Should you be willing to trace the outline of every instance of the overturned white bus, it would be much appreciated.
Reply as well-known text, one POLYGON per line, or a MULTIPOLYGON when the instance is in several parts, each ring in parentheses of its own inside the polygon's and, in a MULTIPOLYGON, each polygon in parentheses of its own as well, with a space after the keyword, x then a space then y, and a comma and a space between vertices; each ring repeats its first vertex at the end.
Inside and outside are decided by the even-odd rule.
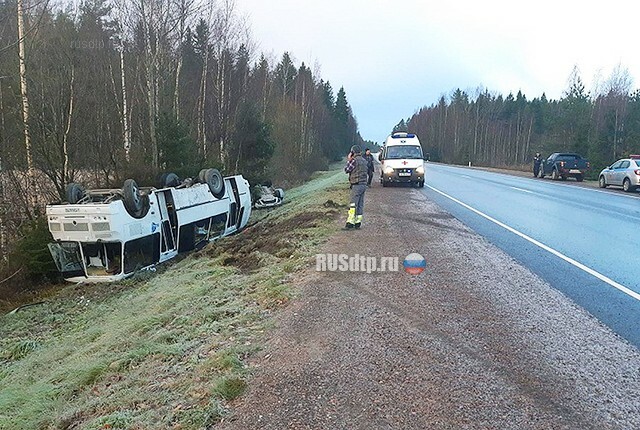
POLYGON ((131 275, 138 270, 147 269, 158 263, 171 259, 179 253, 203 247, 208 241, 237 232, 246 226, 251 212, 251 200, 249 183, 240 175, 223 178, 216 169, 203 169, 196 181, 188 179, 180 182, 175 174, 163 175, 163 188, 139 188, 133 179, 126 180, 122 189, 95 190, 84 191, 78 184, 70 184, 67 188, 67 203, 46 206, 49 230, 56 241, 48 245, 58 269, 69 282, 89 282, 116 281, 131 275))

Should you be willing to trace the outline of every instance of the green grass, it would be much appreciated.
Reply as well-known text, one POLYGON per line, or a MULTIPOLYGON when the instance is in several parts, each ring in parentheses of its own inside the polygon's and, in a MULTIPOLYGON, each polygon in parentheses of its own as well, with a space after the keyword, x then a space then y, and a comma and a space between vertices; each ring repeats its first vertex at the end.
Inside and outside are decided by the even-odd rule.
POLYGON ((163 428, 198 429, 212 425, 231 411, 229 402, 242 394, 250 380, 250 371, 245 364, 246 358, 260 349, 264 332, 269 328, 272 311, 286 303, 296 294, 291 284, 297 272, 310 266, 310 257, 333 230, 335 216, 342 216, 342 210, 323 206, 328 199, 345 205, 348 196, 344 173, 331 171, 318 174, 312 181, 287 192, 286 205, 267 211, 254 211, 249 227, 245 232, 219 241, 175 263, 162 266, 155 276, 144 276, 116 284, 68 286, 42 305, 26 308, 12 315, 0 316, 0 430, 64 428, 113 429, 163 428))
POLYGON ((217 382, 213 389, 213 394, 225 400, 232 400, 242 395, 246 388, 246 382, 238 376, 229 376, 221 379, 217 382))

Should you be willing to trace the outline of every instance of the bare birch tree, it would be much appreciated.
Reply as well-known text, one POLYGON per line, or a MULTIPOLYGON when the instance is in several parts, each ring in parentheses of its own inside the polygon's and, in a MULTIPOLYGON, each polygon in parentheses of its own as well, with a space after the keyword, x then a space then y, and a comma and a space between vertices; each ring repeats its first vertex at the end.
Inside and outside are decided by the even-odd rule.
POLYGON ((127 27, 133 25, 130 20, 131 18, 127 12, 127 2, 116 3, 115 13, 118 33, 115 39, 115 44, 119 52, 120 66, 120 101, 118 97, 112 70, 111 77, 114 95, 116 97, 118 110, 120 115, 120 120, 122 127, 122 132, 123 146, 126 162, 130 163, 131 143, 130 113, 128 103, 127 82, 126 75, 125 58, 127 42, 130 38, 131 34, 127 31, 127 27))
POLYGON ((123 25, 123 30, 128 33, 129 38, 139 30, 141 38, 143 54, 142 59, 147 107, 148 127, 152 167, 156 170, 159 166, 159 152, 156 129, 160 108, 160 102, 159 97, 161 80, 160 71, 166 69, 166 61, 168 57, 166 52, 168 35, 175 29, 180 21, 173 13, 172 0, 138 0, 130 2, 125 0, 121 0, 115 4, 123 25))
POLYGON ((197 10, 196 0, 176 0, 175 6, 178 24, 177 29, 177 36, 176 53, 177 55, 174 88, 174 93, 173 108, 176 118, 180 119, 180 79, 183 66, 183 46, 185 42, 186 32, 188 26, 191 22, 191 19, 197 10))
MULTIPOLYGON (((231 72, 229 65, 231 64, 228 57, 230 52, 235 51, 238 45, 246 41, 241 37, 249 38, 249 33, 246 29, 246 22, 236 15, 236 0, 221 0, 221 3, 217 9, 213 23, 212 33, 213 49, 217 62, 216 77, 214 83, 214 90, 217 107, 217 115, 218 151, 223 168, 228 166, 226 141, 231 132, 231 119, 229 110, 230 106, 229 76, 231 72)), ((249 42, 244 44, 248 46, 249 42)))
POLYGON ((69 133, 71 129, 72 120, 74 109, 74 92, 75 70, 73 64, 71 67, 71 72, 69 88, 69 103, 67 115, 67 123, 62 137, 63 155, 62 183, 67 183, 70 181, 69 168, 69 153, 68 149, 69 133))
POLYGON ((18 36, 19 58, 20 89, 22 104, 22 115, 24 139, 27 167, 27 172, 29 187, 33 192, 28 194, 34 197, 33 206, 37 206, 37 190, 35 178, 35 168, 33 158, 31 137, 29 121, 29 106, 28 89, 26 68, 25 39, 25 22, 24 17, 25 11, 24 4, 24 0, 17 0, 17 16, 18 36))
POLYGON ((7 146, 6 137, 6 125, 4 111, 3 87, 3 83, 2 81, 5 76, 0 76, 0 146, 0 200, 0 214, 0 256, 5 263, 7 259, 6 253, 7 243, 7 226, 5 218, 7 211, 6 198, 4 184, 4 163, 3 165, 4 150, 7 146))
POLYGON ((119 51, 120 63, 121 91, 122 95, 122 110, 121 114, 123 133, 123 143, 125 154, 125 158, 128 163, 130 161, 131 139, 131 134, 129 114, 127 94, 127 90, 125 66, 125 46, 123 41, 119 51))
POLYGON ((614 112, 613 139, 612 158, 617 159, 620 154, 619 148, 622 144, 622 133, 624 129, 624 120, 627 104, 627 99, 632 87, 633 81, 628 70, 619 63, 614 69, 605 84, 606 97, 610 100, 611 106, 614 112))

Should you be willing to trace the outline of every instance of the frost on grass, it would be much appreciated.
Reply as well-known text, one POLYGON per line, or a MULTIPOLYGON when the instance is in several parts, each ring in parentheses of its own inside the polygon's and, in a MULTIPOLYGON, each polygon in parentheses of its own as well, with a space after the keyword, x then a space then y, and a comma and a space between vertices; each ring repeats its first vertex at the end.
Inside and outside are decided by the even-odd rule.
POLYGON ((252 216, 249 228, 237 235, 223 239, 198 252, 159 267, 158 273, 146 272, 133 279, 110 285, 69 287, 43 305, 15 315, 10 319, 0 318, 0 428, 180 428, 187 429, 206 428, 230 414, 229 402, 244 393, 251 375, 245 359, 257 351, 273 310, 283 305, 292 296, 291 275, 305 266, 316 248, 334 229, 336 217, 342 215, 335 207, 322 205, 328 201, 346 201, 348 189, 340 184, 345 174, 329 172, 288 193, 288 204, 252 216))

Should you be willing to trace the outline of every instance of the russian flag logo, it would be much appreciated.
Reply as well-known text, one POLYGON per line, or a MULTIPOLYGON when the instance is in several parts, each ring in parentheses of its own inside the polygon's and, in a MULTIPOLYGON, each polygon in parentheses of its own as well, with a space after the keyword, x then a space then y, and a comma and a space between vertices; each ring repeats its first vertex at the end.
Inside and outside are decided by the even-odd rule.
POLYGON ((426 267, 426 261, 421 255, 416 253, 409 254, 404 260, 403 264, 405 271, 410 274, 415 275, 422 273, 426 267))

